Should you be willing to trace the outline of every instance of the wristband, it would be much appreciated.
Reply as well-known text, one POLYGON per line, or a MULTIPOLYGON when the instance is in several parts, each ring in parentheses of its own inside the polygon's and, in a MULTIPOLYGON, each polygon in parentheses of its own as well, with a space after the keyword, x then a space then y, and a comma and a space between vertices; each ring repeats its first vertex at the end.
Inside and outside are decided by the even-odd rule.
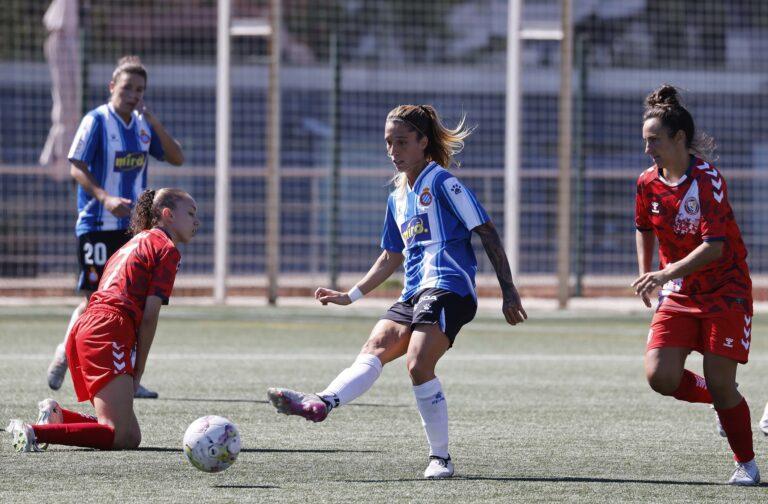
POLYGON ((350 298, 350 302, 353 303, 364 296, 364 295, 360 289, 356 286, 353 287, 353 288, 349 290, 347 294, 350 298))

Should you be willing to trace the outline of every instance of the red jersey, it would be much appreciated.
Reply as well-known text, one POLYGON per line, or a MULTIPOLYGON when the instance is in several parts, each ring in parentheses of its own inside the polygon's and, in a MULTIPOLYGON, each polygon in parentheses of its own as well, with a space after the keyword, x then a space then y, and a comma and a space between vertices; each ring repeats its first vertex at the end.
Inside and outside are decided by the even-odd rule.
POLYGON ((180 262, 180 253, 166 232, 157 227, 137 234, 108 260, 97 291, 91 296, 89 307, 104 304, 120 309, 132 319, 137 330, 141 322, 147 296, 157 296, 163 300, 163 304, 167 304, 172 291, 176 273, 180 262))
POLYGON ((706 265, 701 269, 684 277, 670 280, 661 288, 659 311, 698 313, 713 313, 728 310, 752 312, 751 279, 746 261, 747 251, 728 199, 726 181, 713 165, 693 157, 687 173, 676 184, 665 180, 656 164, 643 172, 637 181, 636 210, 636 228, 641 231, 653 231, 658 239, 660 269, 687 256, 704 241, 722 241, 724 245, 722 257, 706 265))

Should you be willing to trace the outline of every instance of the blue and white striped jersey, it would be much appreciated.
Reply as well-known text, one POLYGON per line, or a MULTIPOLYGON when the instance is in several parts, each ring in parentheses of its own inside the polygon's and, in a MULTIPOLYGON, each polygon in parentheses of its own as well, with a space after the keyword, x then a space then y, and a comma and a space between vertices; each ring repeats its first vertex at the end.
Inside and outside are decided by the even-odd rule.
MULTIPOLYGON (((98 184, 111 195, 127 198, 135 202, 140 194, 147 186, 147 176, 148 154, 160 160, 164 160, 164 152, 159 139, 143 116, 135 111, 128 125, 116 113, 111 104, 105 104, 89 112, 81 122, 68 155, 69 161, 80 161, 87 164, 89 170, 98 184)), ((104 209, 103 205, 79 186, 78 191, 78 218, 75 231, 78 236, 90 232, 128 229, 129 218, 119 219, 104 209)))
POLYGON ((405 284, 399 301, 404 301, 425 288, 440 288, 465 296, 471 294, 476 298, 475 287, 476 259, 470 242, 472 229, 490 220, 485 210, 472 193, 453 175, 435 162, 431 162, 423 169, 412 188, 406 186, 404 194, 397 189, 389 196, 381 243, 382 249, 404 254, 405 284))

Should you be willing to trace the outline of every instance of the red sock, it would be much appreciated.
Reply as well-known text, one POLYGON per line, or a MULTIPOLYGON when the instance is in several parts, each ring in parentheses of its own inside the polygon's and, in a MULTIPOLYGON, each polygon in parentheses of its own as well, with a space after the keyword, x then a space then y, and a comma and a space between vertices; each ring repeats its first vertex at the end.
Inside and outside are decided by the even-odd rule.
POLYGON ((673 392, 672 396, 679 400, 695 403, 712 403, 712 398, 707 388, 705 379, 698 375, 687 370, 683 370, 683 374, 678 388, 673 392))
POLYGON ((97 418, 94 416, 61 408, 63 416, 63 424, 78 423, 97 423, 97 418))
POLYGON ((83 422, 79 423, 55 424, 33 425, 36 439, 39 444, 46 443, 73 446, 95 448, 105 450, 111 449, 114 441, 114 430, 111 426, 90 422, 83 422))
POLYGON ((752 461, 755 457, 753 449, 753 439, 751 425, 750 411, 746 401, 743 397, 742 400, 737 406, 724 410, 716 409, 718 415, 723 429, 726 433, 728 441, 734 453, 734 457, 736 461, 741 463, 752 461))

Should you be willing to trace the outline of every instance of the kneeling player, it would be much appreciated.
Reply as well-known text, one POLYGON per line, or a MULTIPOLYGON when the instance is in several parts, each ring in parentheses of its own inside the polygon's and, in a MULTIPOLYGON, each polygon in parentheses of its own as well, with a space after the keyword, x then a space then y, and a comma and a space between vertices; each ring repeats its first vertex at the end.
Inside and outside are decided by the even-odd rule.
POLYGON ((134 393, 140 382, 155 333, 160 307, 169 301, 180 259, 177 243, 188 243, 196 233, 199 223, 195 201, 184 190, 164 188, 157 191, 147 190, 142 193, 132 215, 131 230, 135 236, 109 259, 97 291, 93 294, 86 310, 74 325, 67 341, 67 357, 78 401, 90 400, 95 407, 96 417, 62 409, 56 401, 49 399, 40 403, 40 414, 36 424, 31 425, 12 419, 7 429, 13 435, 13 444, 17 451, 38 451, 48 443, 103 449, 123 449, 139 447, 141 437, 140 429, 133 408, 134 393), (135 363, 131 358, 131 349, 136 347, 135 363))

